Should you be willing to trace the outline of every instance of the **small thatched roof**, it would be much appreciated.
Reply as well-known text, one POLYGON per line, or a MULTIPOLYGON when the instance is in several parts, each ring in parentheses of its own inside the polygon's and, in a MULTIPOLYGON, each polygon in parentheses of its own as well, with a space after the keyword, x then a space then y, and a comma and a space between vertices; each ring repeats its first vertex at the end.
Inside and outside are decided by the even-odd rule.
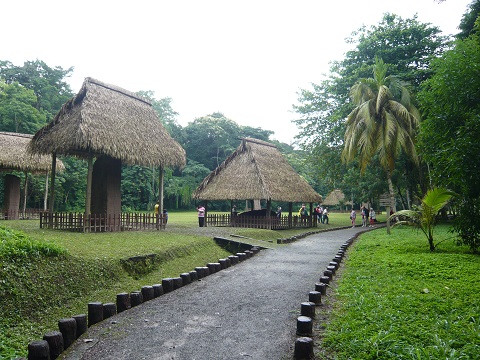
POLYGON ((200 200, 233 200, 262 199, 287 202, 321 202, 322 198, 302 177, 298 175, 280 152, 273 144, 255 139, 246 138, 242 140, 240 146, 217 168, 206 177, 194 192, 193 197, 200 200))
POLYGON ((323 205, 332 206, 339 205, 341 201, 345 205, 350 205, 353 203, 350 201, 343 201, 345 200, 345 196, 343 192, 339 189, 335 189, 328 194, 323 203, 323 205))
MULTIPOLYGON (((32 155, 27 153, 27 147, 34 135, 5 132, 0 132, 0 170, 5 171, 10 171, 14 170, 32 172, 43 172, 51 170, 52 160, 51 156, 39 155, 32 155)), ((64 170, 64 164, 59 160, 57 160, 57 171, 64 170)))
POLYGON ((37 132, 34 137, 29 149, 32 153, 49 154, 53 153, 83 157, 105 155, 118 159, 125 163, 149 166, 184 166, 186 159, 185 151, 169 134, 162 124, 157 114, 149 102, 133 93, 119 87, 103 83, 91 78, 86 78, 78 94, 65 103, 52 122, 37 132))

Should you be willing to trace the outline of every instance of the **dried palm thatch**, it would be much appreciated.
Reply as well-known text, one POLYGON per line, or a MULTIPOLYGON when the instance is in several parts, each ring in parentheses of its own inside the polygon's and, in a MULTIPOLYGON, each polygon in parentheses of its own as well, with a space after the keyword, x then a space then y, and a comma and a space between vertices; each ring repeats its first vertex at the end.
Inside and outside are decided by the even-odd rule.
POLYGON ((303 178, 299 176, 274 145, 257 139, 245 138, 237 149, 218 167, 206 177, 194 192, 193 197, 200 200, 233 200, 262 199, 287 202, 321 202, 322 198, 303 178))
MULTIPOLYGON (((18 133, 0 132, 0 170, 5 171, 10 171, 14 170, 32 172, 44 172, 50 170, 52 163, 51 156, 27 154, 27 148, 33 137, 33 135, 23 134, 18 133)), ((58 159, 56 164, 58 172, 64 170, 64 164, 58 159)))
POLYGON ((52 153, 77 156, 85 158, 92 156, 107 155, 128 164, 134 164, 148 166, 181 167, 185 165, 186 158, 184 149, 168 134, 150 103, 131 92, 113 85, 106 84, 91 78, 86 78, 78 94, 65 103, 52 122, 36 133, 29 147, 29 151, 33 153, 46 154, 52 153))
POLYGON ((323 205, 331 206, 340 205, 338 204, 342 203, 345 205, 350 205, 353 203, 350 201, 345 201, 345 196, 343 192, 339 189, 335 189, 328 194, 323 203, 323 205))

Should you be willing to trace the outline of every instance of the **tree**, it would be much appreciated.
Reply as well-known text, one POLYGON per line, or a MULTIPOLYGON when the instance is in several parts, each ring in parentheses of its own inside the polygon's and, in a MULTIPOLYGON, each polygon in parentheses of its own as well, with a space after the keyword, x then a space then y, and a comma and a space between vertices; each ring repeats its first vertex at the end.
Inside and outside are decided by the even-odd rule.
POLYGON ((0 61, 0 78, 4 78, 7 84, 18 83, 25 88, 33 91, 36 97, 35 108, 44 115, 47 122, 53 119, 56 114, 64 103, 73 96, 70 86, 65 80, 73 71, 73 66, 65 70, 58 66, 53 68, 49 66, 44 62, 39 60, 25 62, 22 66, 15 66, 11 63, 7 61, 0 61))
POLYGON ((398 218, 400 220, 393 224, 394 226, 403 225, 413 226, 421 230, 428 240, 430 251, 434 251, 436 247, 433 234, 437 215, 449 202, 456 194, 453 192, 444 188, 435 188, 428 191, 421 201, 421 204, 417 206, 412 210, 403 210, 396 212, 390 216, 389 221, 391 221, 398 218))
MULTIPOLYGON (((314 154, 310 161, 317 161, 318 178, 328 179, 329 183, 341 183, 343 174, 348 170, 341 168, 341 150, 345 133, 345 120, 354 107, 349 98, 349 91, 358 79, 371 76, 371 71, 376 55, 390 65, 389 73, 409 82, 412 87, 412 93, 416 93, 421 82, 433 74, 429 67, 430 60, 441 55, 447 45, 447 37, 441 36, 441 30, 436 26, 419 22, 416 16, 407 20, 393 14, 385 14, 378 24, 368 27, 364 26, 354 32, 347 41, 355 47, 348 51, 343 59, 332 62, 329 73, 319 84, 312 84, 311 89, 302 89, 299 93, 298 105, 292 106, 299 117, 295 122, 300 130, 298 139, 303 149, 314 154)), ((408 169, 410 183, 404 184, 410 192, 422 193, 417 190, 418 180, 425 177, 412 173, 419 171, 418 167, 412 168, 411 164, 402 162, 408 169)), ((407 169, 401 169, 400 173, 407 173, 407 169)), ((421 188, 425 188, 422 183, 421 188)))
POLYGON ((219 166, 239 145, 241 137, 254 137, 258 139, 267 141, 272 132, 268 130, 264 130, 260 128, 254 128, 246 126, 241 126, 226 117, 221 113, 215 113, 196 119, 184 128, 185 134, 185 142, 182 144, 186 150, 188 158, 203 164, 211 170, 219 166))
POLYGON ((154 91, 149 90, 147 91, 140 91, 136 94, 150 101, 154 109, 157 113, 162 123, 165 127, 169 133, 177 142, 182 143, 184 142, 184 134, 181 126, 178 122, 176 118, 179 114, 171 107, 172 99, 168 97, 157 100, 154 96, 154 91))
POLYGON ((475 23, 477 19, 480 14, 480 0, 473 0, 469 6, 465 14, 463 15, 459 26, 460 32, 456 35, 457 39, 464 40, 469 36, 475 33, 475 23))
POLYGON ((45 115, 35 107, 37 99, 33 91, 28 89, 16 82, 9 84, 0 79, 0 130, 3 131, 32 134, 45 124, 45 115))
POLYGON ((478 30, 480 25, 477 19, 476 31, 466 39, 456 41, 453 48, 445 53, 442 57, 431 63, 434 74, 429 80, 425 82, 419 97, 424 115, 424 120, 420 128, 419 139, 419 147, 421 156, 429 166, 429 176, 433 184, 450 188, 459 194, 458 205, 458 215, 455 222, 455 229, 459 234, 461 239, 460 243, 469 245, 473 251, 477 251, 480 246, 480 169, 478 161, 480 157, 480 146, 478 142, 480 135, 480 75, 480 38, 478 30))
POLYGON ((404 83, 394 76, 387 76, 387 65, 380 59, 376 57, 373 72, 373 78, 360 79, 351 89, 350 93, 352 101, 356 106, 348 116, 346 124, 345 144, 342 156, 344 161, 351 162, 358 153, 359 165, 362 173, 375 154, 379 154, 380 163, 386 172, 392 207, 395 211, 395 194, 392 181, 392 173, 395 168, 395 161, 398 157, 402 148, 414 161, 418 161, 414 143, 415 132, 419 122, 420 114, 410 100, 410 95, 404 83))

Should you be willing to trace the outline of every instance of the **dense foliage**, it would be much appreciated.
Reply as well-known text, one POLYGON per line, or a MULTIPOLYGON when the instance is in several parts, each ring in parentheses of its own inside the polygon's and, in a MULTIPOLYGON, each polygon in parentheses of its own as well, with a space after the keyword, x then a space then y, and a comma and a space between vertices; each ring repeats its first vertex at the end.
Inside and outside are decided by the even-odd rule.
POLYGON ((478 250, 480 246, 480 168, 478 160, 480 156, 480 105, 478 101, 480 94, 480 71, 478 67, 480 63, 480 38, 478 31, 480 24, 477 19, 476 26, 469 37, 455 42, 451 50, 447 51, 443 56, 432 63, 434 74, 429 80, 424 83, 420 96, 425 115, 420 134, 420 147, 424 160, 429 166, 429 175, 434 183, 450 188, 459 193, 461 197, 457 204, 459 210, 456 228, 460 235, 463 243, 469 244, 473 250, 478 250))
MULTIPOLYGON (((376 57, 381 58, 388 67, 388 75, 396 77, 404 82, 412 95, 412 104, 415 104, 415 93, 421 83, 431 75, 429 60, 442 53, 447 45, 447 38, 440 35, 440 29, 430 24, 421 23, 416 17, 405 19, 393 14, 385 14, 379 24, 368 27, 364 26, 353 33, 347 41, 354 47, 345 54, 344 59, 332 62, 329 75, 320 84, 312 84, 312 89, 302 89, 299 94, 299 104, 293 106, 299 117, 296 122, 300 129, 299 139, 307 153, 311 154, 311 160, 317 164, 314 177, 318 183, 327 183, 331 189, 340 188, 348 194, 351 182, 341 181, 359 165, 354 161, 348 165, 342 165, 341 154, 344 147, 345 121, 355 105, 350 101, 350 89, 359 79, 371 77, 376 57)), ((411 160, 400 154, 391 175, 398 198, 406 200, 401 202, 401 206, 407 206, 413 194, 421 197, 423 191, 426 187, 421 167, 413 166, 411 160)), ((387 174, 378 174, 378 169, 369 170, 367 166, 364 176, 357 170, 358 181, 363 183, 374 182, 372 189, 355 194, 354 203, 367 202, 375 205, 379 195, 388 192, 387 182, 376 183, 379 178, 387 179, 387 174)), ((379 162, 374 160, 369 167, 375 168, 379 162)))

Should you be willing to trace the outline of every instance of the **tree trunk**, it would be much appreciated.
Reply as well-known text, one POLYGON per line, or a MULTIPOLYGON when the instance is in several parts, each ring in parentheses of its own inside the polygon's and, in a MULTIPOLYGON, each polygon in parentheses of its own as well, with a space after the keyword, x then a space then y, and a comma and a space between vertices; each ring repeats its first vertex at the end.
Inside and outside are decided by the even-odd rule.
MULTIPOLYGON (((396 212, 395 195, 395 194, 392 181, 391 178, 391 172, 389 171, 387 171, 387 178, 389 190, 391 206, 393 212, 396 212)), ((388 217, 391 214, 387 214, 388 217)))

